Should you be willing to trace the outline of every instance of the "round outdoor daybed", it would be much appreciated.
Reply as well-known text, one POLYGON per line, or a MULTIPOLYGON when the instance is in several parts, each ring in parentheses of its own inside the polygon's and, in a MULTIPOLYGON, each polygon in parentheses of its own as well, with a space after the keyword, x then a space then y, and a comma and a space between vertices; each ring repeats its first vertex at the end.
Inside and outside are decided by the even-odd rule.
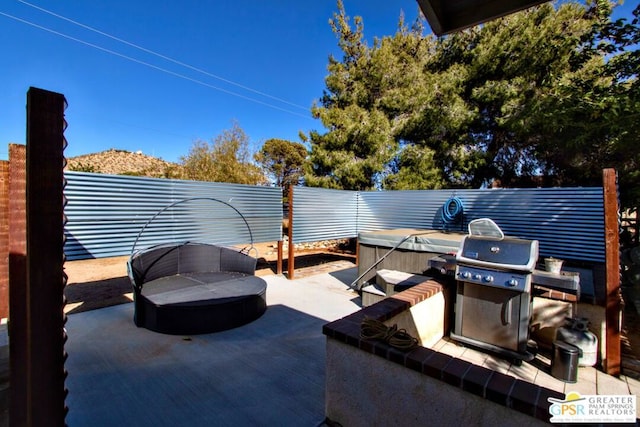
POLYGON ((128 273, 133 286, 134 304, 134 324, 161 333, 183 335, 210 333, 234 328, 248 323, 260 317, 266 310, 266 281, 254 275, 257 259, 242 251, 214 244, 182 242, 162 244, 133 253, 127 263, 128 273))

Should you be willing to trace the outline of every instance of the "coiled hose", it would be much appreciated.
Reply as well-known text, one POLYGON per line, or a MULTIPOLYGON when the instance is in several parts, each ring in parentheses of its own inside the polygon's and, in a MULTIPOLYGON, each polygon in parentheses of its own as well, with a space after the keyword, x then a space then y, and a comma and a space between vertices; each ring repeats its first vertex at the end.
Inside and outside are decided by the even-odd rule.
POLYGON ((442 218, 445 223, 453 222, 463 213, 464 207, 461 199, 455 196, 448 199, 445 203, 442 208, 442 218))
POLYGON ((361 324, 361 330, 360 337, 363 339, 374 339, 381 340, 396 348, 403 350, 409 350, 418 346, 418 340, 407 333, 405 329, 398 329, 396 324, 389 327, 382 322, 371 318, 364 318, 361 324))

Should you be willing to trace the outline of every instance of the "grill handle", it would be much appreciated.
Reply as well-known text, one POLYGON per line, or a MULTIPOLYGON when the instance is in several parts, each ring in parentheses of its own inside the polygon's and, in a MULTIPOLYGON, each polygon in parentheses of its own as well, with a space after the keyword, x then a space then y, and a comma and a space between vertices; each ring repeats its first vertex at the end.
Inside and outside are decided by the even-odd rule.
POLYGON ((502 324, 506 326, 511 324, 512 312, 512 299, 510 298, 503 304, 502 317, 502 324))

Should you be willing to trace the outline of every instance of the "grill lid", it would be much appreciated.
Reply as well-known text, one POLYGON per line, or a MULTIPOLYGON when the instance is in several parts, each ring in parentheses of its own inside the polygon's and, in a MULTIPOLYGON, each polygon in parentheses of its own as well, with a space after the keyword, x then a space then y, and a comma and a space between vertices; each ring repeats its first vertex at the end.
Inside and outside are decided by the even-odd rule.
POLYGON ((469 233, 470 235, 497 239, 501 240, 505 237, 504 234, 498 225, 492 220, 488 218, 479 218, 471 221, 468 226, 469 233))
POLYGON ((460 249, 456 257, 458 264, 464 263, 487 267, 487 268, 508 269, 523 271, 533 271, 538 257, 538 241, 512 238, 505 238, 501 240, 467 235, 463 237, 460 249))
POLYGON ((538 255, 538 241, 513 238, 506 238, 498 226, 491 219, 484 218, 472 221, 469 225, 469 235, 463 237, 456 258, 456 262, 486 267, 486 268, 507 269, 530 272, 534 270, 538 255))

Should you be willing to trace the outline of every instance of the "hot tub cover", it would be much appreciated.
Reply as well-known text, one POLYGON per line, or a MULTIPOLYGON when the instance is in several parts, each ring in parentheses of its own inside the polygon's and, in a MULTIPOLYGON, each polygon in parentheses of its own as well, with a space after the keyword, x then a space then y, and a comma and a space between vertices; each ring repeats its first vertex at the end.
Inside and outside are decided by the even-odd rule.
POLYGON ((401 249, 422 252, 445 253, 454 253, 458 251, 461 240, 467 233, 459 232, 448 232, 440 230, 418 229, 393 229, 358 233, 358 239, 360 244, 374 246, 393 248, 403 239, 407 236, 411 235, 396 248, 401 249))

